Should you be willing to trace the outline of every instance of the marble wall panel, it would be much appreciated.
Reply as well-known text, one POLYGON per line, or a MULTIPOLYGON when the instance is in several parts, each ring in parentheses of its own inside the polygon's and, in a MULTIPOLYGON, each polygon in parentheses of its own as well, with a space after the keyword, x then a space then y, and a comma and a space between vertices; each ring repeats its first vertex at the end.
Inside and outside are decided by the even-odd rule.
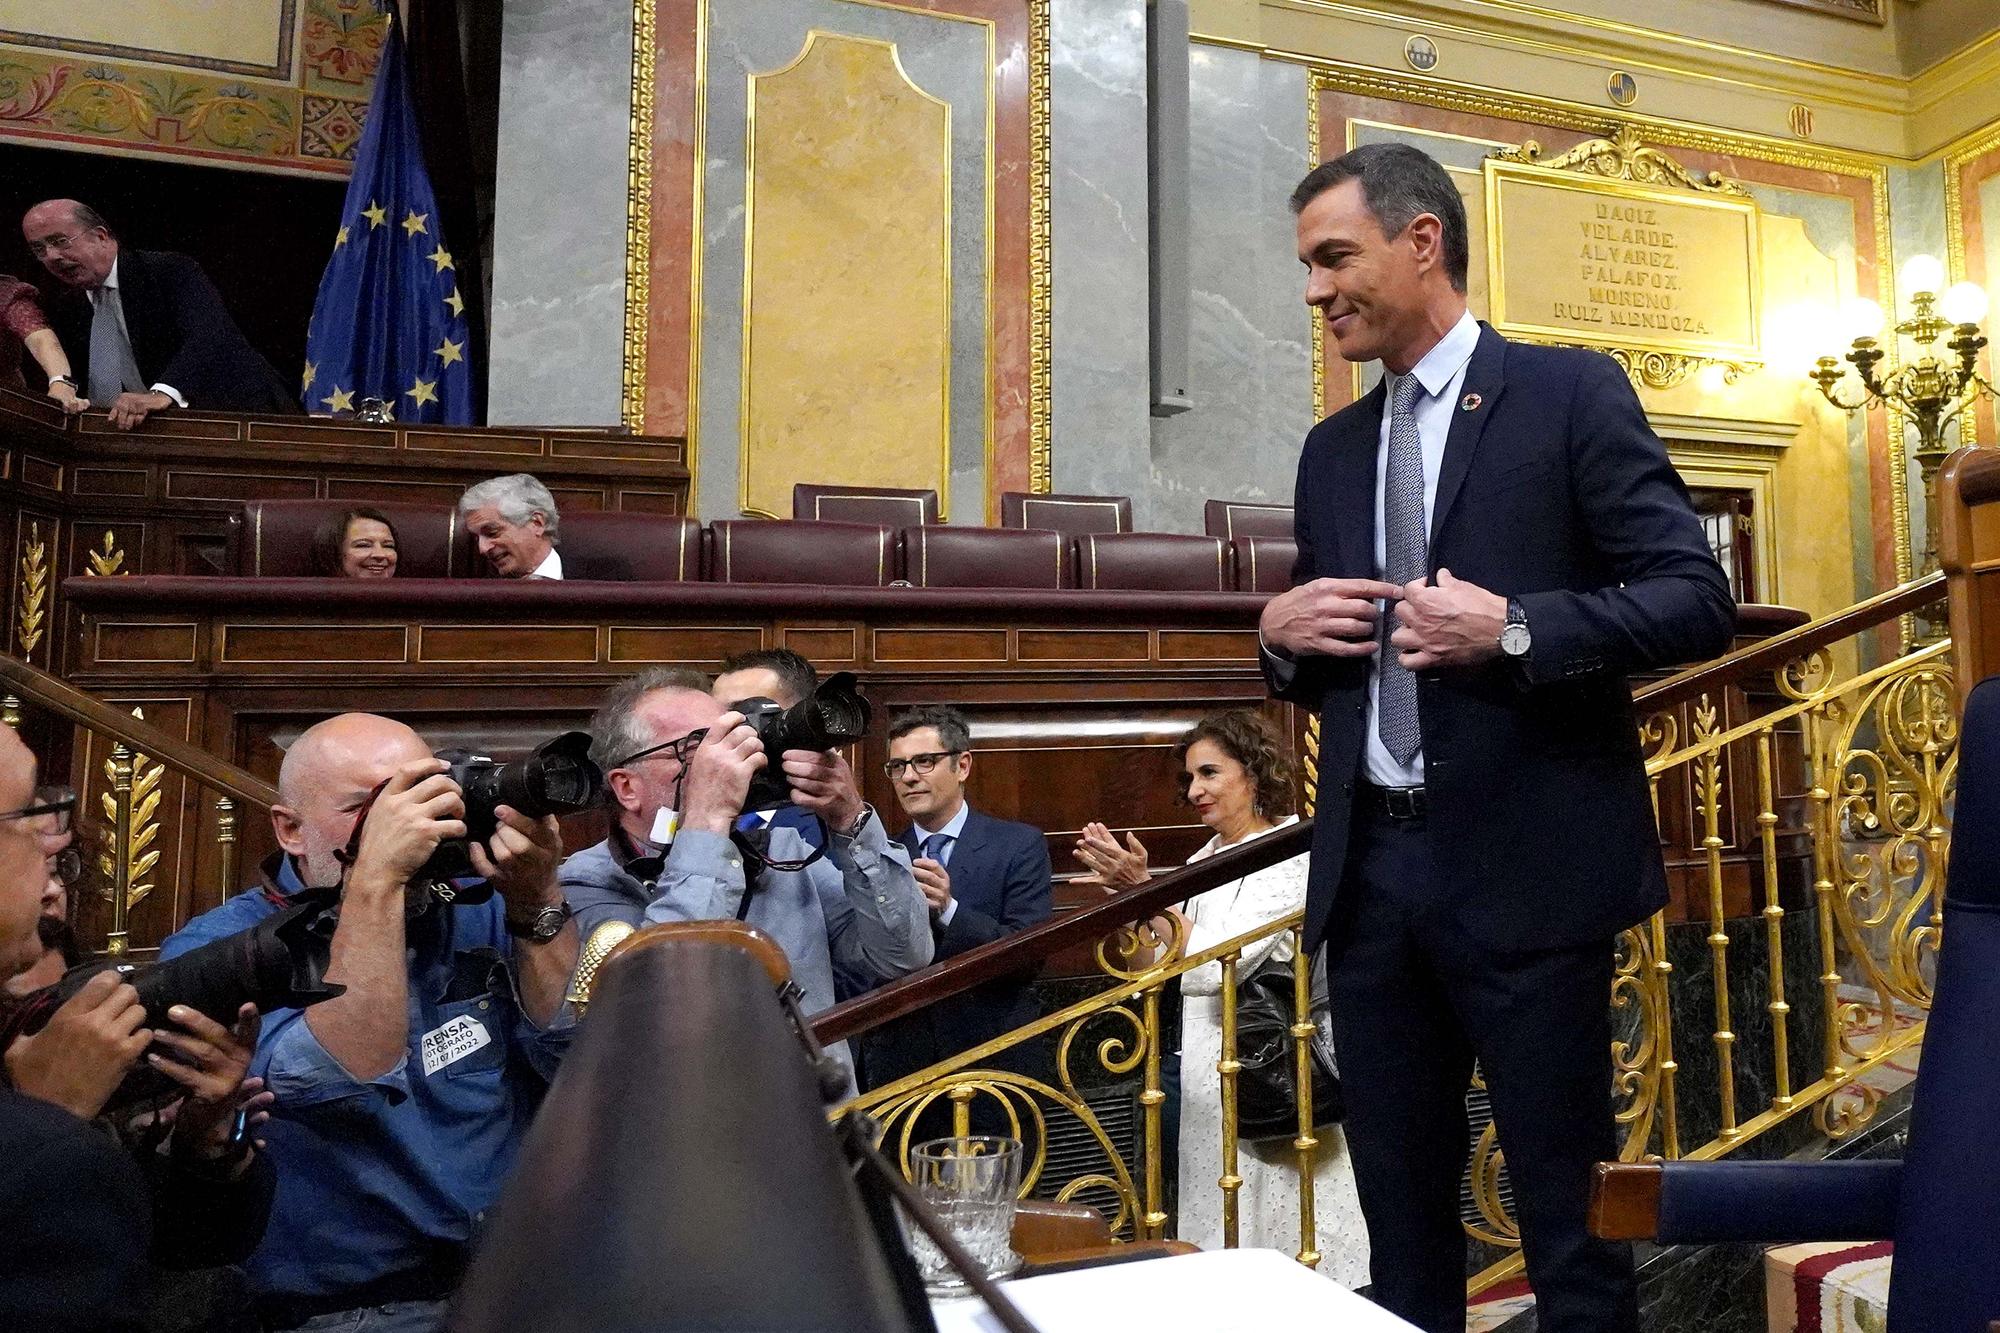
POLYGON ((1190 412, 1152 421, 1149 518, 1154 528, 1201 532, 1203 500, 1210 497, 1290 504, 1299 448, 1313 420, 1311 315, 1303 303, 1294 224, 1285 200, 1307 168, 1305 71, 1298 66, 1262 60, 1253 53, 1197 44, 1192 51, 1190 102, 1191 200, 1190 412))
POLYGON ((1052 264, 1053 275, 1051 435, 1054 491, 1130 495, 1139 528, 1160 528, 1149 491, 1149 238, 1145 0, 1053 0, 1050 7, 1052 264))
POLYGON ((489 420, 494 424, 617 425, 621 418, 628 154, 632 25, 630 0, 510 0, 504 15, 492 283, 491 350, 488 371, 489 420))
MULTIPOLYGON (((739 447, 744 275, 745 119, 749 74, 776 70, 794 60, 813 28, 893 42, 910 80, 952 107, 951 236, 952 330, 950 484, 954 511, 976 519, 984 510, 989 413, 988 336, 989 211, 992 192, 989 101, 994 81, 992 24, 947 16, 826 0, 711 0, 708 11, 702 235, 702 299, 695 512, 705 518, 727 517, 740 512, 739 447)), ((842 481, 832 464, 824 477, 800 476, 800 480, 842 481)))

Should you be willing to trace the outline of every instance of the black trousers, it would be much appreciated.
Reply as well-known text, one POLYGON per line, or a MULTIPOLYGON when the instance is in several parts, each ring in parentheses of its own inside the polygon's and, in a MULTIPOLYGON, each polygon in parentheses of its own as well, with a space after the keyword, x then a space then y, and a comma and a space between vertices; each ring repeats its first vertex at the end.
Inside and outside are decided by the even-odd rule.
POLYGON ((1344 880, 1326 942, 1335 1041, 1347 1107, 1345 1131, 1370 1240, 1373 1300, 1429 1333, 1464 1333, 1466 1244, 1459 1213, 1459 1187, 1470 1149, 1465 1097, 1475 1057, 1484 1073, 1513 1190, 1542 1333, 1633 1333, 1637 1326, 1636 1286, 1629 1247, 1591 1239, 1585 1225, 1592 1164, 1618 1155, 1611 1096, 1609 997, 1613 943, 1521 953, 1499 953, 1466 934, 1450 910, 1451 887, 1434 874, 1430 839, 1441 834, 1421 819, 1395 820, 1357 804, 1344 880))

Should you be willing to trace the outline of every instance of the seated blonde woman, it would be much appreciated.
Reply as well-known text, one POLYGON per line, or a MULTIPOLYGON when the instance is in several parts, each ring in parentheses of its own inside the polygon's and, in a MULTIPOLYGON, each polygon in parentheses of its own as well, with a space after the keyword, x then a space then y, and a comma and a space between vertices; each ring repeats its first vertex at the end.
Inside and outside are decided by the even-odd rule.
MULTIPOLYGON (((1210 714, 1188 731, 1174 749, 1184 800, 1215 835, 1190 858, 1190 864, 1293 823, 1293 767, 1288 744, 1265 715, 1242 709, 1210 714)), ((1182 975, 1178 1235, 1207 1249, 1222 1247, 1221 1140, 1221 963, 1211 962, 1182 975)), ((1303 908, 1307 895, 1307 857, 1302 854, 1201 894, 1181 907, 1189 923, 1188 955, 1202 952, 1303 908)), ((1297 1157, 1288 1139, 1239 1143, 1238 1244, 1296 1252, 1301 1244, 1297 1157)), ((1344 1138, 1336 1125, 1320 1130, 1314 1177, 1315 1221, 1321 1271, 1351 1288, 1368 1282, 1368 1245, 1344 1138)), ((1140 886, 1149 876, 1147 851, 1130 833, 1122 847, 1104 825, 1092 822, 1077 845, 1076 858, 1110 891, 1140 886)), ((1281 929, 1244 947, 1236 971, 1240 980, 1264 966, 1289 964, 1294 953, 1291 931, 1281 929)))

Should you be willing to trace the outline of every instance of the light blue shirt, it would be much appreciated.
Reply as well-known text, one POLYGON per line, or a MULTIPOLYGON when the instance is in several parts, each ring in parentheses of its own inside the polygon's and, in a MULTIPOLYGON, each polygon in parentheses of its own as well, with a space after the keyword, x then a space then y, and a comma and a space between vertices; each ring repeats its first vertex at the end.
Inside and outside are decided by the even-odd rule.
MULTIPOLYGON (((1413 407, 1421 440, 1425 526, 1430 529, 1446 440, 1458 410, 1460 392, 1469 362, 1479 340, 1478 322, 1468 311, 1410 371, 1423 388, 1413 407)), ((1383 787, 1415 786, 1424 783, 1424 759, 1420 748, 1407 765, 1399 764, 1390 754, 1379 733, 1379 657, 1370 663, 1363 772, 1367 781, 1383 787)), ((1385 564, 1384 494, 1393 401, 1401 376, 1388 373, 1375 473, 1373 562, 1376 577, 1382 577, 1385 564)))
MULTIPOLYGON (((962 799, 957 813, 941 829, 929 830, 912 820, 911 832, 918 849, 917 856, 923 856, 922 847, 929 837, 941 834, 949 839, 935 859, 948 870, 952 853, 961 835, 969 813, 969 803, 962 799)), ((949 925, 956 913, 957 900, 954 896, 939 915, 940 925, 949 925)))

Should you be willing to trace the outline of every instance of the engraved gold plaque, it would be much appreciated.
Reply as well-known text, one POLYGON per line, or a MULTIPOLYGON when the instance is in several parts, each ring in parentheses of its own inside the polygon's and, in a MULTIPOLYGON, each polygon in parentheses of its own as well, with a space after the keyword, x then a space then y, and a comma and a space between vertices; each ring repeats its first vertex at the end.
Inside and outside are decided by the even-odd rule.
POLYGON ((1759 362, 1759 208, 1750 197, 1731 193, 1700 193, 1490 158, 1484 164, 1490 242, 1488 248, 1492 325, 1507 336, 1745 364, 1759 362))

